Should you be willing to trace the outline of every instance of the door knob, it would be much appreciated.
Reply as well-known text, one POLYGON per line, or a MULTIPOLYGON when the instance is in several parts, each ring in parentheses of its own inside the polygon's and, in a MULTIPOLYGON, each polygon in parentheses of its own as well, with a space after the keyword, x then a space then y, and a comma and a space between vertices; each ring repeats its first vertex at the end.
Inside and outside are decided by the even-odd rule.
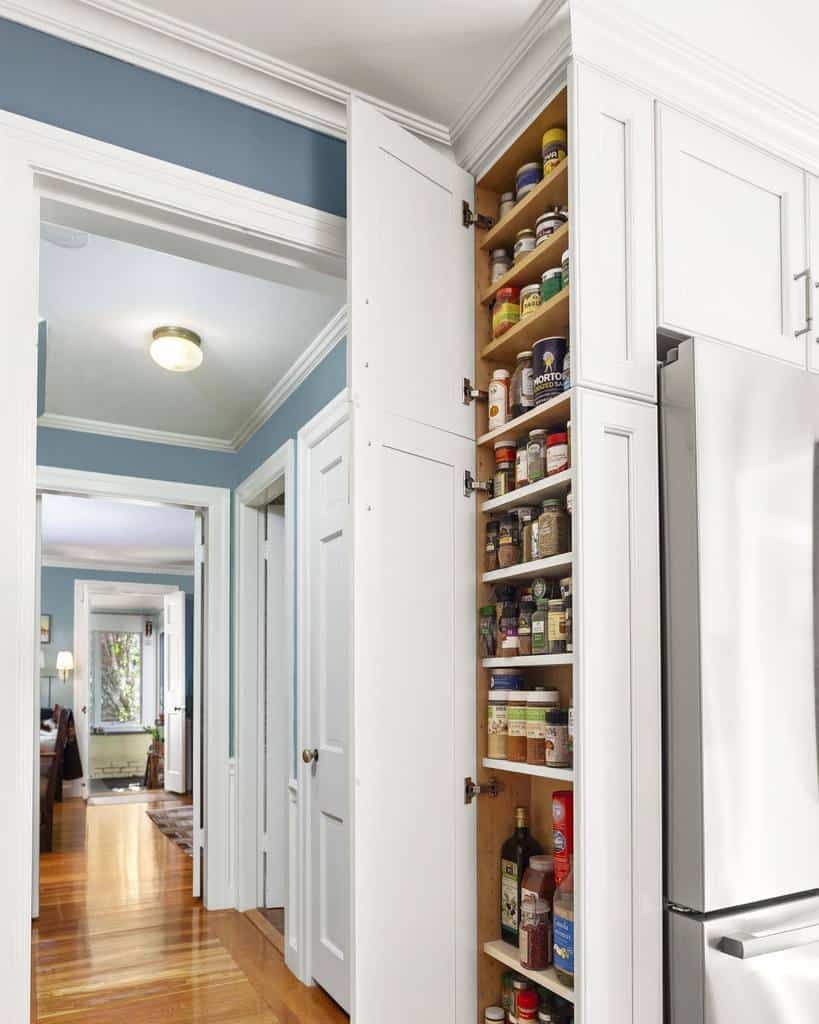
POLYGON ((317 762, 319 758, 319 753, 317 749, 304 748, 302 752, 302 758, 305 764, 308 764, 317 762))
POLYGON ((82 705, 81 712, 84 714, 88 713, 87 712, 87 706, 84 705, 83 707, 82 705))

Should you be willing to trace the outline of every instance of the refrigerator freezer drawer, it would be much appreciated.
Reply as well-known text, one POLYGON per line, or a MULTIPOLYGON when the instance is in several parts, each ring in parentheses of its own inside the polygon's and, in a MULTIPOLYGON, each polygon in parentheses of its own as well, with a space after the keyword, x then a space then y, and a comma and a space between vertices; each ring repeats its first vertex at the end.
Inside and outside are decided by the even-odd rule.
POLYGON ((668 912, 669 1024, 815 1024, 819 1018, 819 896, 812 895, 759 908, 705 917, 668 912))

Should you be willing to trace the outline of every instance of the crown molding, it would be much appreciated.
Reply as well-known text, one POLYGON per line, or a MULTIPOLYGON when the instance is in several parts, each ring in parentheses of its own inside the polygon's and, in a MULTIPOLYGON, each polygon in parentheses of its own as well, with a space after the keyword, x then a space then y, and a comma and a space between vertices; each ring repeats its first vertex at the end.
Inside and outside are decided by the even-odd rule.
POLYGON ((128 439, 132 440, 224 452, 235 452, 232 441, 228 440, 198 435, 192 435, 69 416, 47 412, 38 418, 38 426, 54 429, 67 430, 128 439))
MULTIPOLYGON (((214 93, 336 138, 347 138, 347 102, 353 90, 348 87, 129 0, 0 0, 1 16, 146 69, 214 93)), ((451 138, 446 126, 370 96, 360 94, 383 113, 420 136, 448 146, 451 138)))
POLYGON ((348 319, 346 304, 333 317, 253 412, 234 437, 232 443, 233 449, 238 451, 250 438, 281 406, 334 347, 346 336, 348 319))
POLYGON ((166 566, 142 563, 132 560, 113 561, 103 558, 86 557, 88 558, 75 557, 64 559, 57 557, 51 557, 44 553, 41 562, 42 568, 64 568, 85 571, 121 572, 154 575, 171 575, 192 576, 194 572, 194 565, 192 561, 188 563, 172 563, 166 566))

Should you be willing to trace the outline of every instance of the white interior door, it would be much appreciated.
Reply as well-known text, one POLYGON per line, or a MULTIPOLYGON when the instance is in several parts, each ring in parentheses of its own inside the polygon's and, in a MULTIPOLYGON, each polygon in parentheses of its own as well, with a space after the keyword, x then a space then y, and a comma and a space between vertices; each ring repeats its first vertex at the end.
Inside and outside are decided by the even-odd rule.
POLYGON ((193 778, 191 784, 194 814, 192 896, 201 897, 204 873, 206 814, 206 802, 204 760, 207 755, 205 742, 206 728, 206 683, 205 638, 208 621, 206 575, 207 570, 206 557, 206 515, 198 509, 195 514, 194 570, 193 661, 193 778))
MULTIPOLYGON (((819 179, 816 175, 806 174, 806 194, 808 209, 808 264, 811 268, 815 288, 819 288, 819 179)), ((812 331, 808 336, 808 367, 813 372, 819 372, 819 322, 814 314, 812 331)), ((819 292, 814 291, 814 308, 819 307, 819 292)))
POLYGON ((475 775, 475 498, 464 495, 464 472, 475 468, 474 409, 463 404, 463 378, 474 378, 474 229, 463 227, 462 202, 474 205, 474 182, 459 167, 358 99, 352 99, 348 125, 350 382, 353 394, 354 638, 353 753, 353 1014, 356 1024, 376 1024, 399 1013, 402 1020, 440 1019, 457 1024, 473 1024, 477 1017, 476 805, 464 805, 464 780, 475 775))
POLYGON ((300 510, 305 536, 301 573, 303 655, 305 659, 302 678, 307 698, 307 720, 301 734, 308 745, 303 752, 303 779, 307 793, 310 876, 309 888, 310 974, 345 1009, 349 1008, 350 982, 350 917, 349 748, 351 556, 349 501, 349 419, 343 406, 341 418, 331 415, 325 427, 322 413, 306 428, 311 440, 299 434, 300 456, 299 478, 304 480, 300 510))
POLYGON ((35 675, 33 683, 35 697, 34 702, 34 744, 32 862, 32 918, 39 917, 39 894, 40 874, 39 869, 40 841, 40 711, 42 703, 41 690, 41 670, 40 659, 42 651, 40 638, 41 593, 42 547, 42 497, 39 493, 36 498, 35 571, 35 658, 34 663, 35 675))
POLYGON ((165 649, 164 672, 165 746, 165 764, 164 787, 167 792, 186 793, 186 665, 185 632, 185 594, 181 591, 163 595, 165 649))

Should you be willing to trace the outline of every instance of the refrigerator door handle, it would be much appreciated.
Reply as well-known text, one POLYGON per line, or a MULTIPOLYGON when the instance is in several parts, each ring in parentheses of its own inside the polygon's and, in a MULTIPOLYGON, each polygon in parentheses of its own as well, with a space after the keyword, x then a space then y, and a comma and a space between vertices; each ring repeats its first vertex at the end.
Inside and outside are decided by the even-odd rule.
POLYGON ((819 942, 819 924, 766 934, 742 933, 724 936, 717 945, 720 951, 735 958, 745 959, 782 951, 819 942))

